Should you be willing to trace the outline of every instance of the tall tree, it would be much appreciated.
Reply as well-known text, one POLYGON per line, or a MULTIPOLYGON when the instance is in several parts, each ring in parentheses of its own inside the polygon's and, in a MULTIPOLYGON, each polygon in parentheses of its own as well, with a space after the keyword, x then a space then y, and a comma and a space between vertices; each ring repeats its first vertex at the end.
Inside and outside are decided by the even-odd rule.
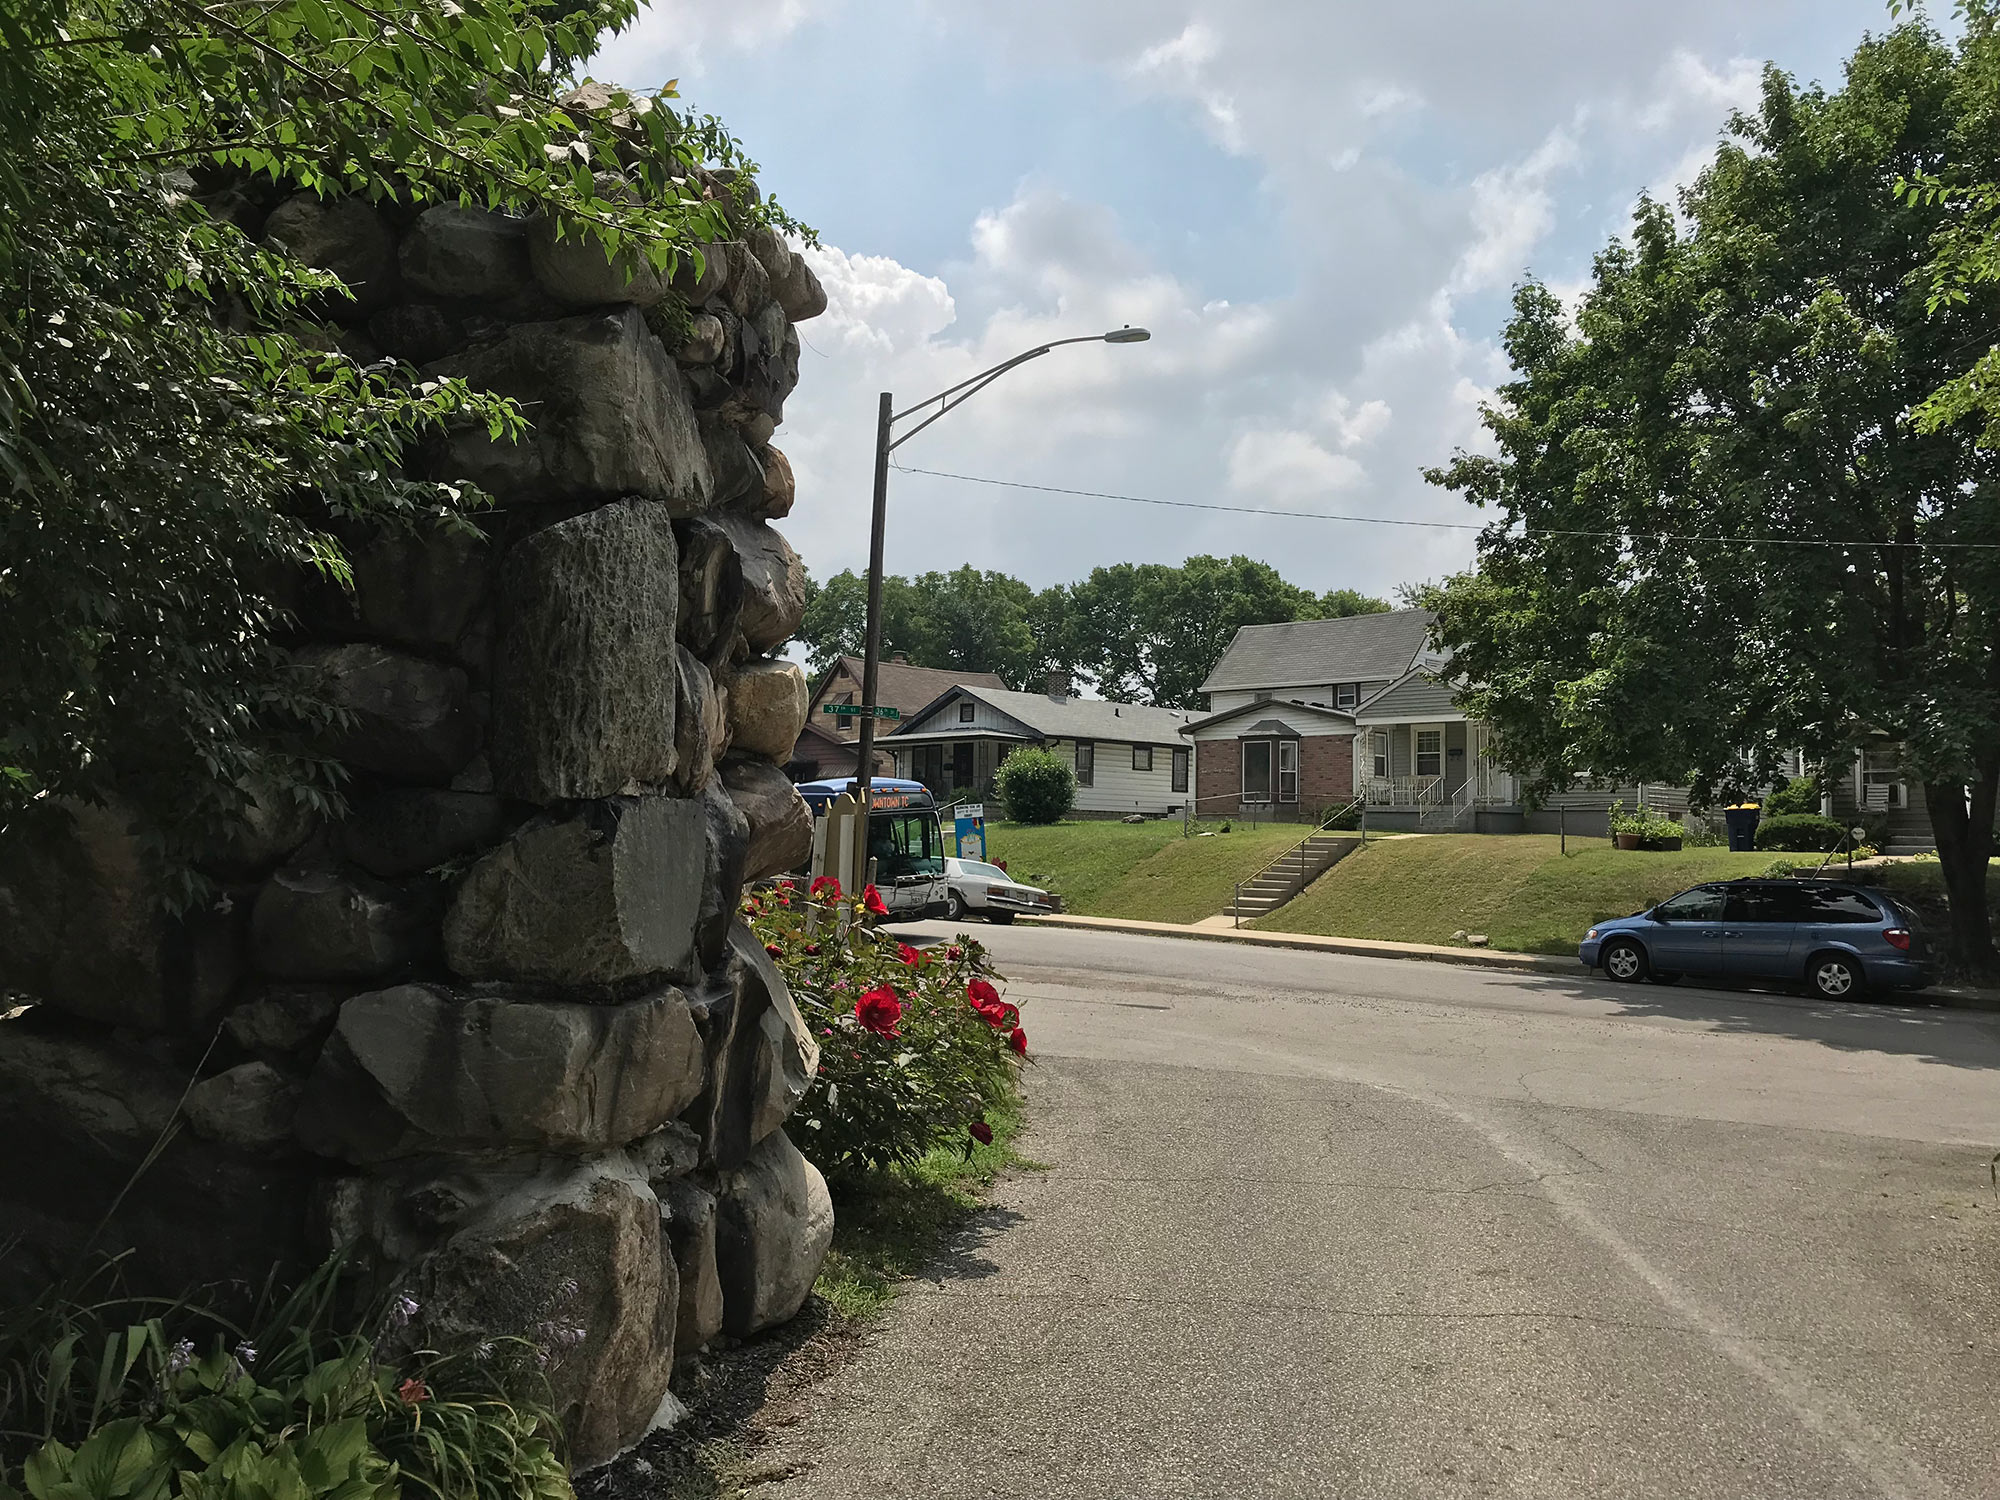
POLYGON ((1426 594, 1467 684, 1465 706, 1497 727, 1502 755, 1552 785, 1577 772, 1691 782, 1702 797, 1765 783, 1791 748, 1838 766, 1875 731, 1898 739, 1930 810, 1961 952, 1983 966, 1994 960, 1985 896, 2000 762, 2000 454, 1978 447, 1974 422, 1916 428, 1910 413, 1962 369, 1966 351, 2000 343, 2000 287, 1978 286, 1931 310, 1922 276, 1949 211, 1897 187, 1921 170, 1992 182, 2000 149, 1974 82, 1991 63, 1991 34, 1974 27, 1955 49, 1922 25, 1906 24, 1856 50, 1840 90, 1802 89, 1770 69, 1758 113, 1731 120, 1732 137, 1682 201, 1685 226, 1660 204, 1642 203, 1630 239, 1602 252, 1573 330, 1557 297, 1536 284, 1521 289, 1505 340, 1516 374, 1484 412, 1497 455, 1462 455, 1430 477, 1499 512, 1479 541, 1479 569, 1426 594))

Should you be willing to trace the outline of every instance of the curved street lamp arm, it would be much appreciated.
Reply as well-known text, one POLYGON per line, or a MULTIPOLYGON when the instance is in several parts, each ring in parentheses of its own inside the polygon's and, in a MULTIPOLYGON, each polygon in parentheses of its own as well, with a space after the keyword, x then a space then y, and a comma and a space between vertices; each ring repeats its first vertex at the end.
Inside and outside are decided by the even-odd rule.
POLYGON ((953 389, 959 393, 947 401, 942 396, 932 397, 929 401, 943 401, 938 409, 908 431, 890 441, 887 451, 892 451, 1018 365, 1048 352, 1046 347, 1019 356, 953 389))
POLYGON ((900 421, 932 404, 953 396, 971 386, 985 383, 1020 364, 1041 356, 1056 347, 1082 342, 1104 342, 1103 334, 1059 339, 1029 350, 947 389, 916 403, 891 417, 892 422, 900 421))

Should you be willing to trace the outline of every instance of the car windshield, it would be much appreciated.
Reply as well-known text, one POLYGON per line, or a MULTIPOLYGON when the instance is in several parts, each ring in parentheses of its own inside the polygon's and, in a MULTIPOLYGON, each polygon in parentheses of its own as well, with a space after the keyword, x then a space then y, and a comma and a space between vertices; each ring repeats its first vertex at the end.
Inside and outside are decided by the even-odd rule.
POLYGON ((957 862, 960 870, 963 874, 986 879, 1011 882, 1007 872, 995 865, 979 861, 962 859, 957 862))

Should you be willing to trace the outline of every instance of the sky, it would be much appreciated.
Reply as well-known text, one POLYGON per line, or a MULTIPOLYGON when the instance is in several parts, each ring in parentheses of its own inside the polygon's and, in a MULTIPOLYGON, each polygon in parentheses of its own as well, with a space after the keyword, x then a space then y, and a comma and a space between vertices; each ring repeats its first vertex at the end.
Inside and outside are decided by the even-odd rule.
POLYGON ((1477 512, 1420 472, 1483 443, 1477 408, 1508 371, 1498 344, 1513 287, 1532 274, 1572 298, 1643 192, 1669 197, 1710 159, 1732 109, 1755 106, 1764 66, 1837 86, 1842 61, 1866 32, 1889 25, 1886 0, 1225 0, 705 0, 659 0, 592 62, 594 76, 637 88, 677 79, 688 107, 719 115, 760 165, 762 187, 820 236, 811 258, 830 296, 827 314, 802 325, 801 381, 776 438, 797 474, 798 504, 783 528, 816 577, 865 566, 876 404, 885 389, 907 406, 1040 342, 1136 324, 1153 332, 1143 345, 1077 344, 1019 368, 897 450, 898 465, 990 480, 1281 514, 1177 508, 892 472, 886 566, 903 574, 975 564, 1045 587, 1119 561, 1176 563, 1192 553, 1250 554, 1314 591, 1349 587, 1382 596, 1470 565, 1473 531, 1310 519, 1305 513, 1476 525, 1477 512))

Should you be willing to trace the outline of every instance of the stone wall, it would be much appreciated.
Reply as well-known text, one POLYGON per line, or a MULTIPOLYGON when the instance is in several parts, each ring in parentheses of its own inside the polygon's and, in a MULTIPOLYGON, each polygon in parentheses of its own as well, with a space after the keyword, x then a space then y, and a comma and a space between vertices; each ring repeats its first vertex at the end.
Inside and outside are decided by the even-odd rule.
POLYGON ((350 771, 350 815, 329 825, 270 808, 212 863, 221 897, 188 919, 164 917, 136 832, 117 808, 74 808, 74 826, 0 869, 0 985, 36 1002, 0 1023, 0 1222, 26 1239, 10 1263, 14 1286, 89 1252, 133 1249, 127 1280, 170 1294, 196 1282, 256 1283, 347 1243, 380 1290, 397 1286, 419 1306, 411 1337, 439 1341, 519 1332, 543 1344, 580 1464, 601 1459, 642 1435, 661 1407, 676 1358, 790 1318, 804 1302, 832 1233, 827 1188, 782 1129, 817 1068, 817 1050, 774 967, 735 913, 743 883, 799 864, 809 847, 809 814, 779 767, 805 720, 806 682, 775 657, 805 605, 801 564, 772 524, 793 507, 792 471, 771 439, 798 374, 798 323, 824 309, 819 283, 781 239, 749 224, 671 281, 555 235, 550 224, 449 205, 402 213, 301 195, 270 203, 233 188, 219 206, 251 233, 338 273, 358 292, 328 330, 356 358, 384 354, 518 398, 533 428, 517 445, 473 429, 441 436, 415 458, 429 477, 474 479, 499 501, 475 537, 455 531, 349 534, 355 589, 302 589, 295 654, 347 712, 332 747, 350 771), (94 1240, 92 1231, 140 1159, 177 1117, 183 1125, 94 1240))

